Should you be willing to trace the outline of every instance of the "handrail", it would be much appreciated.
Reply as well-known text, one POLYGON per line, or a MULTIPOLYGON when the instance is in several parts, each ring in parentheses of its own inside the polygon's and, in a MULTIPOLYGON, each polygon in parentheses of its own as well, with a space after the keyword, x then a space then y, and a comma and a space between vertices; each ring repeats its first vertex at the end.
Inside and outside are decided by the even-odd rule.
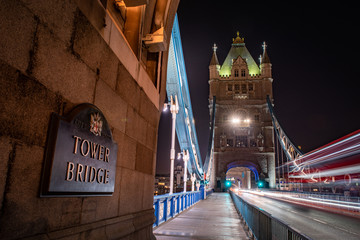
POLYGON ((231 191, 230 190, 230 194, 237 210, 240 214, 243 221, 244 220, 252 235, 254 235, 256 239, 261 240, 275 239, 278 240, 290 240, 294 239, 299 240, 312 240, 307 236, 300 233, 282 221, 275 218, 270 214, 263 210, 245 201, 240 197, 231 191))
POLYGON ((180 213, 196 203, 201 200, 201 191, 195 191, 193 192, 179 193, 175 193, 171 195, 166 194, 164 195, 154 196, 154 201, 153 206, 155 210, 155 215, 156 219, 152 227, 157 227, 162 223, 174 217, 180 213))
POLYGON ((176 193, 169 195, 169 194, 154 196, 154 200, 153 205, 155 212, 155 216, 156 218, 153 227, 156 227, 174 217, 195 204, 201 200, 203 200, 213 192, 211 189, 206 190, 206 196, 204 193, 204 189, 199 190, 201 191, 197 191, 182 193, 176 193))

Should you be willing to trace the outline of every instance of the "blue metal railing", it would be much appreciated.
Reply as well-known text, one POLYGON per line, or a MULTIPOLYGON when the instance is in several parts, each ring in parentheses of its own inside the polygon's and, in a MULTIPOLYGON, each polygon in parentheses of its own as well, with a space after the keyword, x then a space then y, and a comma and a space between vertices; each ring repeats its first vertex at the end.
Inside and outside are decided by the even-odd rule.
MULTIPOLYGON (((155 211, 155 215, 156 219, 152 227, 156 227, 179 214, 201 200, 205 198, 203 188, 199 191, 190 192, 182 193, 177 193, 170 195, 166 194, 164 195, 154 196, 154 200, 153 205, 155 211)), ((206 192, 206 196, 209 196, 213 191, 213 189, 207 189, 206 192)))
POLYGON ((297 231, 285 223, 280 220, 275 218, 270 214, 263 210, 243 200, 241 197, 230 191, 231 196, 234 204, 237 210, 240 214, 241 221, 245 223, 245 228, 247 228, 253 237, 258 240, 267 240, 271 239, 282 240, 312 240, 309 237, 297 231))
POLYGON ((154 201, 153 205, 155 210, 155 215, 156 219, 153 227, 157 226, 171 218, 172 218, 188 208, 196 203, 202 199, 201 191, 193 191, 195 192, 177 193, 170 195, 167 194, 165 195, 154 196, 154 201))

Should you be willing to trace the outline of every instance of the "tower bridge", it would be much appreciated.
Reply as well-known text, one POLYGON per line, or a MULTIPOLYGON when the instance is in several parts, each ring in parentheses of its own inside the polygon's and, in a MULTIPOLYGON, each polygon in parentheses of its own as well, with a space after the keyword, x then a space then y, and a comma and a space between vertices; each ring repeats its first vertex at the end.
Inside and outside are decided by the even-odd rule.
POLYGON ((247 168, 243 171, 248 177, 241 179, 245 185, 255 187, 255 181, 262 180, 266 180, 270 188, 275 188, 275 167, 274 144, 273 128, 271 123, 271 119, 266 102, 266 96, 272 97, 272 82, 271 63, 266 48, 265 41, 263 45, 263 52, 259 66, 256 63, 246 47, 244 39, 239 36, 239 31, 233 41, 231 47, 223 63, 219 63, 216 53, 217 46, 214 43, 213 53, 209 67, 209 102, 215 95, 217 100, 216 104, 215 125, 214 167, 216 168, 216 183, 214 187, 217 191, 225 191, 224 181, 225 183, 226 173, 231 168, 238 167, 247 168), (251 179, 253 179, 252 183, 245 183, 251 179))
MULTIPOLYGON (((332 154, 350 169, 355 172, 359 172, 360 135, 359 130, 323 148, 328 150, 321 155, 325 150, 320 149, 309 155, 302 153, 291 141, 285 133, 276 117, 273 105, 271 64, 266 43, 262 44, 263 50, 258 66, 245 46, 245 42, 238 32, 232 43, 228 54, 224 62, 220 65, 216 53, 218 46, 214 44, 209 67, 209 93, 210 133, 208 150, 204 165, 198 150, 195 128, 183 57, 179 25, 176 17, 171 37, 167 91, 167 95, 172 99, 178 99, 179 109, 176 120, 176 132, 182 151, 190 151, 190 163, 185 170, 195 174, 197 181, 201 181, 202 187, 197 191, 158 196, 154 200, 155 215, 154 234, 159 239, 179 238, 184 239, 202 238, 206 236, 216 238, 243 239, 254 236, 258 239, 318 239, 330 238, 338 232, 324 230, 322 226, 317 226, 319 221, 332 226, 328 219, 335 219, 336 224, 340 224, 339 212, 344 213, 344 208, 348 209, 346 214, 359 215, 360 205, 350 201, 359 201, 360 199, 335 201, 332 196, 325 197, 318 194, 309 195, 303 192, 318 188, 318 185, 330 184, 331 179, 325 180, 319 172, 325 169, 309 169, 313 162, 315 167, 322 166, 316 158, 320 155, 325 159, 332 159, 332 154), (325 209, 333 214, 326 217, 321 210, 306 209, 313 214, 317 214, 321 220, 308 219, 299 216, 292 209, 305 205, 325 209), (246 227, 245 229, 237 217, 233 218, 236 213, 226 197, 226 191, 230 191, 233 203, 246 227), (304 222, 310 222, 322 232, 314 235, 310 226, 303 226, 304 222), (284 210, 283 214, 278 214, 278 210, 267 207, 266 202, 274 206, 278 205, 284 210), (223 220, 224 216, 218 213, 226 209, 227 220, 223 220), (215 232, 210 226, 219 225, 215 232), (205 200, 193 207, 191 206, 201 200, 205 200), (290 190, 301 191, 294 194, 290 190), (309 179, 317 185, 311 185, 309 179), (259 193, 259 189, 268 189, 259 193), (166 221, 175 218, 171 223, 166 221), (232 229, 226 226, 231 223, 232 229)), ((322 175, 328 177, 328 172, 335 172, 342 177, 347 176, 345 172, 334 165, 334 170, 327 171, 322 175)), ((345 233, 352 240, 360 236, 360 232, 345 233)), ((359 175, 355 173, 348 176, 358 185, 359 175)), ((332 177, 333 183, 342 184, 339 178, 332 177)), ((347 220, 350 226, 355 226, 357 221, 347 220)), ((322 160, 328 162, 334 160, 322 160)))
POLYGON ((171 239, 237 239, 254 237, 260 239, 331 239, 338 236, 348 239, 359 239, 359 177, 360 131, 356 131, 309 153, 302 153, 291 141, 282 128, 273 105, 271 48, 264 43, 261 57, 258 63, 245 46, 244 37, 236 33, 224 62, 219 62, 216 49, 228 47, 213 45, 209 68, 209 89, 210 131, 206 156, 200 154, 181 41, 180 29, 176 13, 179 0, 133 0, 44 1, 4 0, 0 7, 0 239, 58 239, 171 239), (184 178, 192 179, 193 188, 181 193, 172 193, 153 197, 158 125, 166 95, 166 106, 172 113, 172 146, 169 164, 174 161, 176 154, 173 146, 177 136, 185 164, 184 178))

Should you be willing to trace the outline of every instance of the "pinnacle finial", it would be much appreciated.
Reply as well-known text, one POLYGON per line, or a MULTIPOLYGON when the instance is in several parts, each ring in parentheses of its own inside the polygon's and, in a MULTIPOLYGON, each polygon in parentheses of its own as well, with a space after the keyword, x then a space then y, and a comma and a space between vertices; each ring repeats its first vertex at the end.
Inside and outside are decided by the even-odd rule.
POLYGON ((216 52, 217 48, 218 48, 215 42, 213 46, 214 47, 212 47, 214 52, 216 52))
POLYGON ((239 31, 237 31, 237 37, 234 39, 233 37, 233 43, 236 44, 240 43, 244 43, 244 38, 241 38, 240 35, 239 31))
POLYGON ((266 50, 267 46, 265 40, 262 45, 263 49, 262 59, 261 60, 261 64, 264 63, 270 63, 270 59, 269 58, 266 50))
POLYGON ((267 46, 265 41, 264 41, 262 46, 264 51, 265 51, 267 46))

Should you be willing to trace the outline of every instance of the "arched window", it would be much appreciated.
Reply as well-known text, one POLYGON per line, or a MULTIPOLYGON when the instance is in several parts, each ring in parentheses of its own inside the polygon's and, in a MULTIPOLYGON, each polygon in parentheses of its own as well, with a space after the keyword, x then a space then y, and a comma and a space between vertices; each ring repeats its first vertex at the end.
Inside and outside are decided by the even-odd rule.
POLYGON ((246 73, 245 69, 241 69, 241 77, 245 77, 246 73))
POLYGON ((234 70, 234 75, 235 77, 239 77, 239 70, 237 69, 234 70))

